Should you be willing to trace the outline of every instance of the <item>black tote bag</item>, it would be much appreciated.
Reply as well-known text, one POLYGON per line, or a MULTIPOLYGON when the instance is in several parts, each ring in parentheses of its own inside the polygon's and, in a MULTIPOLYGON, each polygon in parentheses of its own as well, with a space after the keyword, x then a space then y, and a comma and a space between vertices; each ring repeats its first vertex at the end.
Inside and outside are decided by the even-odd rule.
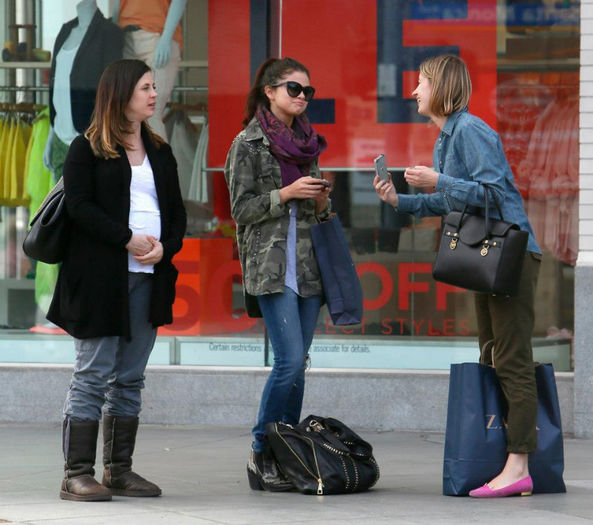
MULTIPOLYGON (((465 496, 471 490, 479 487, 496 477, 504 467, 507 457, 505 423, 507 408, 494 368, 476 363, 451 364, 443 472, 443 495, 465 496)), ((539 364, 535 369, 538 399, 537 436, 537 450, 529 456, 529 470, 534 484, 533 493, 555 493, 566 492, 563 476, 564 464, 562 428, 554 371, 551 364, 539 364)))
POLYGON ((311 226, 311 237, 316 258, 320 271, 324 294, 332 321, 334 325, 347 325, 358 324, 362 321, 363 307, 363 295, 360 283, 341 224, 336 213, 327 220, 311 226))
POLYGON ((25 254, 34 259, 49 264, 54 264, 62 262, 68 246, 70 225, 66 206, 63 179, 62 177, 45 198, 31 221, 29 230, 23 242, 23 250, 25 254))

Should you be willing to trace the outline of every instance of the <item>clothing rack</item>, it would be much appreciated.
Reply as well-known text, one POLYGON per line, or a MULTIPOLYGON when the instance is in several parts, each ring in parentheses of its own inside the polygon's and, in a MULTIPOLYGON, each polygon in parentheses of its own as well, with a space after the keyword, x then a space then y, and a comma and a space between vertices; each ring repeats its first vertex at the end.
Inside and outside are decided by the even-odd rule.
POLYGON ((49 91, 49 86, 0 86, 0 91, 15 92, 30 92, 28 91, 35 92, 33 91, 45 92, 49 91))
POLYGON ((190 111, 207 112, 207 104, 189 104, 173 102, 168 102, 166 107, 172 111, 178 110, 185 111, 190 111))
MULTIPOLYGON (((0 86, 0 91, 17 92, 32 91, 36 91, 45 92, 49 91, 49 86, 35 86, 24 85, 20 86, 0 86)), ((208 87, 204 86, 174 86, 172 91, 189 92, 208 92, 208 87)))
POLYGON ((208 92, 208 87, 206 86, 174 86, 172 91, 189 92, 208 92))
POLYGON ((31 103, 0 103, 0 112, 7 112, 32 113, 36 113, 44 109, 47 106, 31 103))

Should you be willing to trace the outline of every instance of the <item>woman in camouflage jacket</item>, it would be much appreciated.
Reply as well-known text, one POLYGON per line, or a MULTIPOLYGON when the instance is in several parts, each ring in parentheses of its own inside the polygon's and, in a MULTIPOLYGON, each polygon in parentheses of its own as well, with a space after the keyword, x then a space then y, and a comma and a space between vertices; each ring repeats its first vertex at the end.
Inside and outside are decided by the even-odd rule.
POLYGON ((253 429, 254 441, 247 468, 251 489, 278 491, 289 490, 293 487, 278 470, 265 438, 265 424, 278 421, 294 424, 299 422, 304 390, 304 371, 322 301, 322 286, 318 267, 312 247, 310 227, 329 214, 329 186, 320 176, 317 157, 326 147, 325 139, 313 130, 304 112, 314 93, 309 81, 309 72, 302 64, 290 58, 266 60, 259 68, 247 99, 245 127, 234 140, 227 157, 225 176, 230 192, 232 215, 237 225, 237 237, 247 309, 250 316, 263 316, 274 351, 274 365, 263 391, 257 423, 253 429))

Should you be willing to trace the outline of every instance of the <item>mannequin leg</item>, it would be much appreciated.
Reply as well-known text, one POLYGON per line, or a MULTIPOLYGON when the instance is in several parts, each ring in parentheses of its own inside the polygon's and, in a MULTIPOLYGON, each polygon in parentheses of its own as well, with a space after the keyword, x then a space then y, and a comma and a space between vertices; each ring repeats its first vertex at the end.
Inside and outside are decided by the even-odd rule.
POLYGON ((154 69, 154 55, 156 47, 160 37, 159 33, 152 33, 142 30, 127 32, 124 47, 124 58, 136 58, 144 61, 153 70, 157 93, 155 112, 153 116, 147 121, 151 128, 165 140, 168 141, 164 124, 162 120, 167 102, 168 102, 175 83, 180 61, 180 50, 179 45, 176 41, 172 41, 171 48, 171 56, 169 61, 165 67, 158 69, 154 69))

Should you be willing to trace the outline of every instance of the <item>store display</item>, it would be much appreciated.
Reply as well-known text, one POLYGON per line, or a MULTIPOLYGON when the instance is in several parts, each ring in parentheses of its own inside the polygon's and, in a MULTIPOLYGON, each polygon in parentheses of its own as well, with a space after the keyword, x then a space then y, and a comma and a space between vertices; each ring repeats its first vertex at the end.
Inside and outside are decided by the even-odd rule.
POLYGON ((114 14, 113 18, 125 33, 125 39, 124 58, 135 58, 145 61, 153 70, 154 80, 158 88, 155 112, 148 122, 152 129, 164 139, 168 140, 163 120, 166 105, 170 97, 177 76, 183 43, 180 21, 184 13, 187 0, 164 0, 149 2, 142 0, 121 0, 117 3, 118 9, 114 14))
MULTIPOLYGON (((358 162, 384 150, 389 159, 404 152, 412 163, 430 163, 430 152, 416 149, 417 137, 436 133, 433 126, 418 123, 401 133, 399 125, 378 121, 377 88, 392 87, 415 112, 415 103, 409 96, 415 80, 416 52, 458 52, 471 63, 475 91, 483 93, 475 110, 494 116, 489 123, 499 132, 536 237, 545 254, 537 294, 553 307, 538 313, 536 332, 543 337, 551 326, 571 329, 573 269, 578 254, 579 184, 578 147, 580 2, 547 0, 502 0, 497 3, 472 0, 445 7, 443 2, 403 2, 397 16, 405 20, 400 34, 391 24, 376 29, 376 17, 364 13, 354 25, 322 6, 316 9, 318 24, 339 17, 351 38, 329 46, 336 59, 327 60, 327 77, 316 85, 318 102, 332 108, 331 117, 323 122, 324 132, 339 129, 345 133, 331 144, 332 153, 343 152, 348 162, 332 162, 324 177, 333 180, 332 205, 342 221, 355 266, 360 273, 365 300, 364 323, 343 329, 334 327, 326 310, 317 329, 323 334, 360 335, 472 336, 475 331, 470 296, 431 279, 432 262, 441 232, 440 218, 413 220, 389 206, 378 204, 367 171, 354 172, 358 162), (478 60, 465 39, 454 42, 459 26, 493 46, 486 62, 478 60), (377 46, 368 46, 368 35, 382 35, 385 63, 373 64, 377 46), (363 69, 345 69, 338 57, 352 52, 363 69), (385 75, 401 76, 390 61, 405 68, 401 85, 385 75), (452 14, 446 34, 431 30, 452 14), (402 51, 394 58, 385 51, 391 49, 402 51), (327 78, 341 78, 337 85, 327 78)), ((233 31, 234 39, 228 39, 228 20, 249 20, 230 24, 269 37, 268 27, 249 16, 226 17, 240 8, 209 2, 119 0, 108 5, 117 5, 120 19, 111 21, 100 0, 66 0, 58 10, 50 0, 40 0, 43 17, 18 18, 19 24, 37 23, 35 30, 19 27, 15 34, 8 27, 17 23, 8 10, 0 15, 5 36, 0 45, 11 62, 1 62, 4 90, 0 89, 0 102, 30 100, 52 105, 54 111, 23 113, 0 111, 0 278, 28 279, 28 315, 41 326, 55 282, 56 266, 33 261, 23 255, 21 245, 29 220, 60 174, 59 166, 68 149, 69 136, 61 136, 54 117, 69 119, 73 135, 84 131, 94 95, 80 83, 92 79, 85 68, 104 60, 97 55, 119 41, 121 55, 136 40, 155 61, 158 48, 185 46, 181 68, 167 77, 176 84, 164 113, 167 137, 176 157, 188 216, 188 234, 199 243, 201 252, 184 251, 186 268, 200 258, 200 269, 187 270, 181 281, 187 288, 200 279, 202 299, 178 300, 176 329, 191 318, 192 333, 222 334, 244 330, 261 331, 261 327, 242 326, 243 299, 239 293, 240 275, 226 201, 228 197, 219 172, 229 145, 222 131, 240 126, 241 109, 232 90, 221 89, 221 78, 240 91, 251 75, 247 49, 253 44, 242 31, 233 31), (224 264, 204 267, 204 253, 227 240, 224 264), (53 99, 59 76, 72 81, 69 108, 53 99), (71 46, 76 57, 64 76, 56 71, 60 53, 71 46), (44 147, 52 144, 53 173, 44 167, 44 147), (170 17, 175 26, 160 45, 158 37, 170 17), (213 297, 220 296, 221 307, 202 313, 213 297), (27 52, 34 61, 51 61, 56 69, 26 61, 27 52), (158 35, 149 42, 140 43, 142 33, 158 35), (99 34, 108 26, 114 38, 99 34)), ((293 23, 301 17, 291 3, 283 13, 283 48, 289 53, 300 39, 293 23)), ((298 51, 316 57, 312 41, 298 51)), ((320 67, 314 58, 311 74, 320 67)), ((163 83, 157 80, 157 91, 163 92, 163 83)), ((180 287, 178 299, 188 290, 180 287)))

